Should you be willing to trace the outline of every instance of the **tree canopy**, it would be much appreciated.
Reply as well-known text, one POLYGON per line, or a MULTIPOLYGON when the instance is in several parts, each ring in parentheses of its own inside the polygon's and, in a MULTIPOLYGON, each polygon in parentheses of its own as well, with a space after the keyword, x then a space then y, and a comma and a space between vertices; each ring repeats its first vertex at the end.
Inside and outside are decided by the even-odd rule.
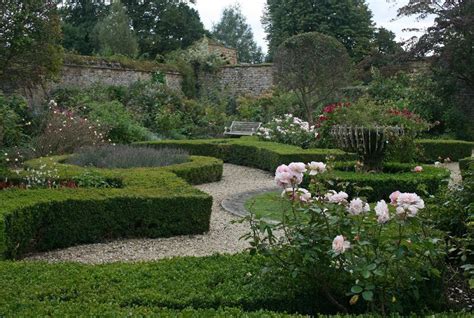
POLYGON ((3 89, 30 88, 56 76, 60 70, 62 62, 62 48, 60 44, 61 32, 55 1, 34 0, 26 1, 5 0, 0 7, 0 82, 3 89))
POLYGON ((138 45, 136 37, 133 31, 130 27, 130 19, 123 5, 120 1, 117 1, 112 4, 108 14, 105 18, 98 22, 96 26, 96 30, 100 53, 103 55, 110 55, 119 54, 131 57, 135 57, 138 52, 138 45))
POLYGON ((263 54, 261 49, 254 40, 254 35, 250 26, 247 24, 245 16, 243 15, 239 6, 232 6, 224 9, 220 22, 213 27, 212 36, 226 46, 237 49, 239 62, 250 63, 261 63, 263 60, 263 54))
POLYGON ((164 54, 178 49, 187 47, 203 37, 205 30, 198 13, 194 8, 190 7, 188 3, 194 1, 168 0, 144 0, 140 1, 132 0, 122 0, 123 4, 127 7, 129 15, 132 21, 133 28, 137 36, 140 50, 140 54, 153 59, 158 54, 164 54))
POLYGON ((350 75, 350 58, 345 48, 338 40, 333 37, 316 32, 310 32, 291 37, 281 44, 276 53, 274 62, 276 70, 275 77, 278 84, 285 89, 296 93, 305 112, 307 121, 314 124, 313 115, 314 111, 324 103, 329 101, 334 95, 338 89, 347 85, 350 75))
POLYGON ((316 31, 332 36, 339 40, 346 48, 351 56, 358 61, 370 51, 371 47, 371 40, 373 37, 373 29, 372 14, 364 0, 340 0, 336 1, 330 0, 267 0, 263 21, 269 44, 269 56, 271 57, 279 45, 288 38, 299 33, 316 31))

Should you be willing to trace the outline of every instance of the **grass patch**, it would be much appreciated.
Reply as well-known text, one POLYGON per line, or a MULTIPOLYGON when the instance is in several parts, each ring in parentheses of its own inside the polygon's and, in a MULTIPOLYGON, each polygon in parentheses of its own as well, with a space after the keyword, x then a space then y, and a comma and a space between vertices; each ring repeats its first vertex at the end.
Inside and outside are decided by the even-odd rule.
POLYGON ((250 212, 254 214, 258 218, 264 218, 272 220, 280 221, 282 219, 282 215, 291 211, 292 207, 291 202, 286 199, 281 197, 281 192, 268 192, 261 194, 257 195, 247 200, 245 204, 245 208, 250 212))

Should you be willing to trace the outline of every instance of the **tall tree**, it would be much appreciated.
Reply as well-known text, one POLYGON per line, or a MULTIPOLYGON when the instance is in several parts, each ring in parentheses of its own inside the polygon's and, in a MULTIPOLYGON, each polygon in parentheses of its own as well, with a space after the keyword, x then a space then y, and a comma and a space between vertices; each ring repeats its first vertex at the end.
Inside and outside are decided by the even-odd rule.
POLYGON ((127 7, 129 16, 132 20, 133 27, 138 37, 139 46, 141 54, 154 59, 157 54, 164 54, 180 48, 185 48, 203 37, 205 30, 198 13, 195 9, 190 7, 188 3, 194 3, 194 1, 174 0, 123 0, 124 5, 127 7))
POLYGON ((0 7, 0 89, 30 88, 54 77, 58 74, 61 68, 63 51, 60 42, 61 36, 59 18, 54 1, 36 0, 24 1, 4 0, 0 7))
POLYGON ((276 49, 283 41, 292 36, 300 33, 317 31, 334 37, 344 44, 349 53, 355 60, 359 61, 370 51, 373 34, 373 29, 372 14, 364 0, 267 0, 265 12, 262 21, 265 27, 269 44, 269 53, 270 59, 276 49))
POLYGON ((98 50, 98 46, 97 41, 94 35, 94 29, 98 21, 106 15, 107 11, 107 6, 104 0, 63 0, 59 9, 61 15, 63 35, 63 45, 66 50, 76 52, 83 55, 91 55, 98 50))
POLYGON ((107 16, 96 24, 96 30, 100 53, 103 55, 108 55, 119 54, 131 57, 135 57, 138 52, 138 45, 136 37, 130 25, 130 19, 123 4, 119 0, 113 2, 107 16))
POLYGON ((431 16, 435 16, 434 25, 428 28, 425 34, 415 41, 411 49, 412 55, 420 57, 429 56, 433 60, 432 67, 435 76, 433 78, 440 86, 436 93, 441 94, 447 104, 452 106, 446 112, 444 119, 460 138, 474 139, 474 127, 472 123, 474 119, 474 107, 472 107, 472 101, 474 97, 474 0, 436 0, 430 1, 412 0, 399 10, 399 15, 404 16, 414 15, 421 19, 431 16))
POLYGON ((350 66, 350 58, 344 46, 333 37, 316 32, 310 32, 297 35, 285 40, 278 49, 275 56, 275 78, 278 85, 287 90, 292 91, 296 94, 304 111, 307 122, 314 123, 314 115, 315 111, 332 98, 339 88, 344 87, 349 82, 350 66))
POLYGON ((261 63, 263 60, 263 54, 261 49, 254 40, 254 36, 250 25, 247 24, 245 16, 242 13, 240 6, 236 5, 237 6, 231 6, 224 9, 220 22, 213 26, 212 36, 226 46, 237 49, 239 62, 250 63, 261 63))

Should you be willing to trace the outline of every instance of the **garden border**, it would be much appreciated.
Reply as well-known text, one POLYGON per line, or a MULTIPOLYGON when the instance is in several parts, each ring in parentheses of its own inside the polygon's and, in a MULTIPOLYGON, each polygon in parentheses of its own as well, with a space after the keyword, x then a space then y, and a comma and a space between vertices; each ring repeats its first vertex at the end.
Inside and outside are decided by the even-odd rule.
POLYGON ((0 192, 0 200, 2 204, 0 211, 0 259, 18 258, 31 251, 44 251, 78 244, 93 243, 120 237, 148 237, 152 238, 204 233, 209 230, 213 197, 189 185, 218 181, 222 177, 223 163, 219 159, 203 157, 191 157, 191 162, 160 168, 109 169, 89 169, 60 163, 66 156, 33 159, 25 164, 28 168, 58 169, 59 178, 70 178, 87 170, 95 172, 106 178, 122 180, 123 188, 96 189, 92 188, 68 189, 47 189, 27 190, 13 189, 0 192))

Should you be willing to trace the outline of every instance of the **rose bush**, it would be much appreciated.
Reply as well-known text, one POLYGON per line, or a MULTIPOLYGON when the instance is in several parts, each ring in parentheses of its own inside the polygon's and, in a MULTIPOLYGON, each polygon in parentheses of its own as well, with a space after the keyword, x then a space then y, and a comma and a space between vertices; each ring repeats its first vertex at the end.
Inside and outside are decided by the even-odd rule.
POLYGON ((341 311, 348 311, 349 304, 361 310, 363 301, 369 310, 381 313, 410 311, 417 302, 423 302, 428 306, 428 298, 434 294, 441 285, 441 264, 444 254, 444 243, 424 209, 424 200, 415 193, 402 193, 396 190, 390 195, 388 204, 385 200, 378 201, 373 209, 362 197, 349 198, 348 194, 342 191, 338 192, 326 188, 320 178, 327 169, 326 164, 313 162, 306 165, 300 162, 278 167, 275 174, 275 181, 283 190, 282 196, 287 198, 293 202, 293 210, 283 215, 279 223, 268 223, 251 215, 247 219, 251 224, 252 231, 245 237, 250 240, 252 252, 268 255, 270 260, 269 269, 280 273, 283 268, 294 280, 311 281, 341 311), (307 189, 301 188, 302 181, 308 177, 310 181, 307 189), (344 286, 342 292, 337 286, 344 286))
POLYGON ((271 122, 261 127, 257 134, 261 140, 271 141, 308 148, 317 146, 319 134, 316 130, 315 126, 311 126, 308 122, 301 120, 301 119, 290 114, 287 114, 283 116, 274 118, 271 122))

